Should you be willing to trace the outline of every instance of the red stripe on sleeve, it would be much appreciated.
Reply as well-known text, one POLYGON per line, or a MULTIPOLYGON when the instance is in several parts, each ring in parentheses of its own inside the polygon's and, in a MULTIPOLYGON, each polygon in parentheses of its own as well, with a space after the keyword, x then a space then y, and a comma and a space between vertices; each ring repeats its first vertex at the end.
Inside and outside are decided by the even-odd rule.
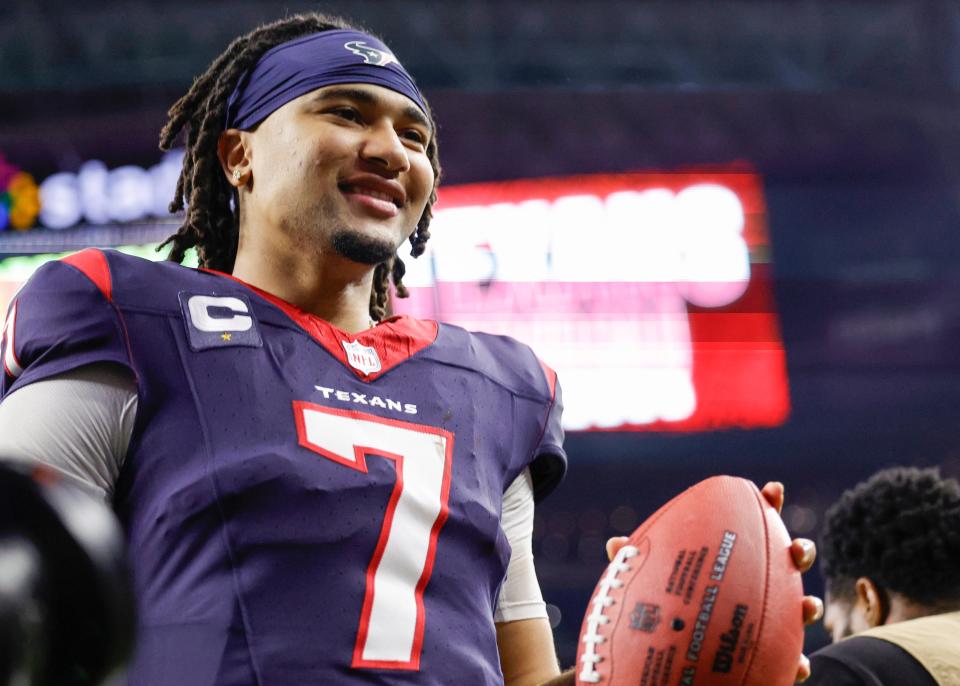
POLYGON ((551 400, 553 400, 555 396, 556 388, 557 376, 556 372, 541 360, 537 358, 545 374, 550 391, 551 400))
POLYGON ((98 249, 88 248, 60 260, 78 269, 94 283, 108 301, 112 301, 112 280, 108 263, 105 254, 98 249))

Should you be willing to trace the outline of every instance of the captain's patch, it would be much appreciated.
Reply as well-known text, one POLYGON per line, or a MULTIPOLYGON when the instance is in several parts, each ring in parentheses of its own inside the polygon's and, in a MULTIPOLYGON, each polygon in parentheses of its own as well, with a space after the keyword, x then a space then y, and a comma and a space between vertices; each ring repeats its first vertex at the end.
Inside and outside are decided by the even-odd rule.
POLYGON ((244 295, 226 296, 218 296, 180 292, 179 297, 191 349, 195 351, 226 347, 262 347, 262 339, 249 301, 244 295))

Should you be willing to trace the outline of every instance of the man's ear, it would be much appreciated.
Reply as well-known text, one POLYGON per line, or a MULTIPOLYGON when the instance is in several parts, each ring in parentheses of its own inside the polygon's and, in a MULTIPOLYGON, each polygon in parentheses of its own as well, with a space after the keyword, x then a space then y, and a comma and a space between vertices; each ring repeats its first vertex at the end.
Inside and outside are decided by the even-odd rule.
POLYGON ((250 158, 249 141, 246 133, 237 129, 227 129, 221 133, 218 139, 217 152, 221 167, 229 183, 238 188, 246 185, 250 180, 250 158))
POLYGON ((868 577, 859 577, 855 583, 856 603, 863 612, 868 624, 871 628, 884 625, 889 615, 889 603, 886 593, 868 577))

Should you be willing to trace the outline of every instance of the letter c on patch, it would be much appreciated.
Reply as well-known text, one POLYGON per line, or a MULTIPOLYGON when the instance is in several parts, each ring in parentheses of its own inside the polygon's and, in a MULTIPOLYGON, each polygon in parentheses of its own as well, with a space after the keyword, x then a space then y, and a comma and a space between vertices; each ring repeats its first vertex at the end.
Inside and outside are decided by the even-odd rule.
POLYGON ((247 331, 252 327, 253 323, 252 317, 248 316, 248 307, 242 300, 232 297, 219 297, 195 295, 189 298, 188 305, 192 324, 201 331, 210 332, 247 331), (226 309, 234 314, 228 317, 215 317, 210 313, 212 308, 226 309))

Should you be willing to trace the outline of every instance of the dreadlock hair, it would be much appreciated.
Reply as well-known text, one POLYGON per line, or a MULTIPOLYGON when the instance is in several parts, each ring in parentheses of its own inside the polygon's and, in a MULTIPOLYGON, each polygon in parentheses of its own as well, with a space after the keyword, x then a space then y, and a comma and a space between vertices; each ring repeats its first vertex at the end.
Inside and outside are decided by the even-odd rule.
POLYGON ((883 589, 897 592, 919 604, 950 609, 960 601, 960 490, 957 480, 940 478, 939 470, 897 467, 881 471, 846 492, 826 512, 820 547, 822 567, 830 593, 846 600, 853 599, 856 578, 867 577, 883 589))
MULTIPOLYGON (((236 38, 193 83, 189 91, 169 109, 167 122, 160 134, 160 149, 169 151, 182 131, 187 130, 183 165, 169 210, 172 214, 187 209, 184 221, 175 234, 167 238, 157 249, 172 244, 168 259, 182 263, 187 250, 196 247, 200 266, 229 273, 233 269, 239 241, 239 200, 235 190, 226 180, 217 155, 217 143, 225 124, 228 99, 242 75, 254 67, 263 54, 275 46, 305 35, 336 29, 364 30, 350 24, 341 18, 317 13, 303 13, 262 25, 246 35, 236 38)), ((378 321, 386 315, 391 281, 398 297, 408 297, 408 292, 402 281, 406 268, 400 257, 396 255, 375 267, 369 309, 371 318, 378 321)), ((428 104, 428 113, 434 132, 426 151, 434 173, 434 187, 415 231, 410 238, 412 257, 419 257, 425 250, 440 171, 435 125, 428 104)))

